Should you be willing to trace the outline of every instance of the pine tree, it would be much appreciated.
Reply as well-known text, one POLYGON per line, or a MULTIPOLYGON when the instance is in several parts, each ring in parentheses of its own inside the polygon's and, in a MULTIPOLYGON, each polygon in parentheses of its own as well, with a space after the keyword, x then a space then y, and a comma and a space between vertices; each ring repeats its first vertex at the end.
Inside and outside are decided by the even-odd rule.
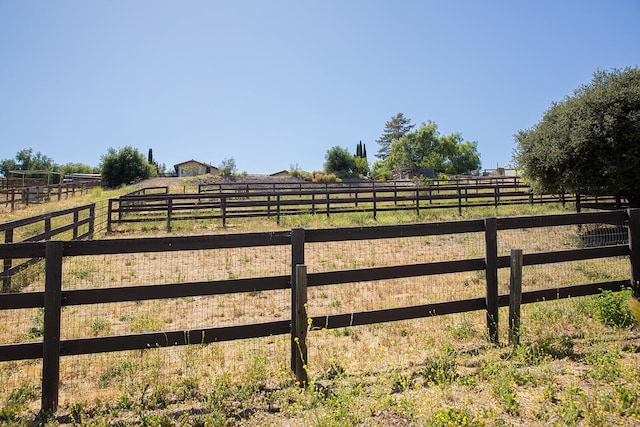
POLYGON ((377 157, 384 161, 389 155, 392 142, 401 138, 409 132, 415 125, 410 124, 410 119, 404 117, 403 113, 399 113, 385 124, 385 128, 381 137, 375 141, 381 146, 376 156, 377 157))

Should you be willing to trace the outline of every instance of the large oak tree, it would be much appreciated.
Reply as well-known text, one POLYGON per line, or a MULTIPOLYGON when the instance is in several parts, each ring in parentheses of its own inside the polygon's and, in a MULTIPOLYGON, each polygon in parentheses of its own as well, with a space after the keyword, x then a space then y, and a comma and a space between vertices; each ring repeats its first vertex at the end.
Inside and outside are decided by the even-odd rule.
POLYGON ((545 113, 541 121, 530 129, 520 131, 514 136, 517 144, 513 158, 537 190, 551 192, 567 191, 593 195, 617 195, 625 197, 632 207, 640 207, 640 181, 638 174, 640 167, 640 70, 636 67, 622 70, 600 71, 595 73, 591 82, 576 89, 572 95, 559 102, 553 103, 545 113))

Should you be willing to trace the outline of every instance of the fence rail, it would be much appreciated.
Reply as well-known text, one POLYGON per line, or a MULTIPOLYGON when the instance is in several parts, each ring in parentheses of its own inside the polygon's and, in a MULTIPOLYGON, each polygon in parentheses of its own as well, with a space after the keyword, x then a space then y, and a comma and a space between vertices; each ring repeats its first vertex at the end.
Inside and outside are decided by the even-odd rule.
POLYGON ((0 186, 0 200, 4 199, 3 203, 5 207, 9 206, 12 212, 19 205, 29 206, 31 204, 41 203, 53 200, 61 200, 63 196, 68 198, 76 195, 76 191, 80 196, 92 188, 100 187, 102 183, 93 181, 77 182, 71 182, 48 185, 9 186, 16 183, 12 181, 6 181, 7 185, 0 186))
POLYGON ((291 338, 291 366, 298 378, 305 378, 300 366, 308 363, 305 354, 308 327, 327 329, 419 318, 481 310, 486 311, 486 326, 491 341, 498 342, 498 307, 509 306, 509 295, 498 295, 498 269, 509 268, 510 256, 498 256, 498 231, 543 227, 590 224, 614 224, 628 228, 628 243, 606 246, 524 254, 522 264, 526 266, 580 260, 629 257, 631 271, 629 280, 612 280, 522 292, 521 304, 554 299, 596 294, 604 290, 617 290, 630 285, 638 296, 640 274, 640 210, 625 211, 511 218, 489 218, 482 220, 392 226, 305 230, 300 228, 285 232, 106 240, 29 242, 0 244, 0 258, 46 258, 45 290, 41 292, 0 294, 0 310, 9 310, 44 307, 44 341, 0 345, 0 362, 43 358, 42 389, 42 405, 44 410, 56 410, 58 399, 60 357, 64 356, 185 345, 289 334, 291 338), (262 292, 291 289, 291 315, 289 319, 269 322, 101 337, 84 337, 61 340, 60 312, 65 306, 113 303, 236 293, 262 292), (62 286, 63 259, 87 255, 187 251, 212 249, 290 246, 291 275, 287 275, 126 287, 64 290, 62 286), (312 316, 307 325, 307 287, 434 275, 470 271, 484 271, 486 292, 483 297, 406 306, 395 308, 312 316), (456 235, 466 233, 484 233, 484 257, 442 262, 433 262, 383 267, 358 268, 336 271, 309 273, 304 269, 307 244, 444 235, 456 235))
MULTIPOLYGON (((96 204, 92 203, 78 207, 57 211, 22 219, 0 223, 0 232, 4 232, 4 244, 22 242, 33 242, 46 241, 71 231, 71 235, 66 239, 75 240, 93 238, 95 230, 96 204)), ((3 268, 0 278, 2 279, 2 293, 11 292, 11 277, 40 261, 45 255, 33 256, 20 256, 16 253, 14 257, 4 257, 3 268), (22 260, 17 265, 13 265, 13 260, 22 260)))
POLYGON ((622 207, 620 198, 610 197, 590 197, 566 194, 553 195, 547 194, 536 195, 518 181, 510 177, 510 182, 489 184, 481 183, 462 185, 459 181, 454 184, 441 182, 436 186, 416 186, 411 183, 395 182, 333 185, 308 183, 295 189, 286 184, 276 188, 277 183, 271 183, 271 189, 247 184, 246 190, 238 192, 238 185, 218 184, 219 193, 202 192, 197 194, 168 194, 166 187, 154 188, 153 194, 149 191, 126 195, 115 199, 110 199, 107 217, 107 231, 112 231, 113 225, 154 221, 166 222, 167 229, 171 230, 172 222, 183 220, 220 220, 224 227, 229 219, 262 217, 275 218, 279 225, 282 216, 305 214, 330 216, 336 214, 361 212, 372 213, 374 220, 379 212, 392 211, 414 211, 417 215, 422 211, 432 209, 457 209, 460 216, 463 208, 526 204, 557 203, 575 203, 578 211, 583 208, 622 207))

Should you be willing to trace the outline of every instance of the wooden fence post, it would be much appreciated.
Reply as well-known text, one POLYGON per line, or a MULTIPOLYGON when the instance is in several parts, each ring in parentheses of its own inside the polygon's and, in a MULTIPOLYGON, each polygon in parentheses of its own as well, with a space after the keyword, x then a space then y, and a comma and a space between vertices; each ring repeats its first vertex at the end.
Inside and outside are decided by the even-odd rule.
MULTIPOLYGON (((2 293, 6 293, 10 292, 11 288, 11 277, 8 273, 12 266, 12 259, 6 257, 4 260, 3 273, 7 275, 3 278, 2 293)), ((5 243, 13 243, 13 228, 5 230, 5 243)))
POLYGON ((222 223, 223 228, 226 227, 226 217, 227 213, 226 204, 226 196, 225 198, 224 196, 220 198, 221 213, 222 223))
POLYGON ((109 199, 108 201, 107 214, 107 232, 110 233, 112 232, 112 212, 113 206, 112 208, 113 199, 109 199))
POLYGON ((376 191, 374 187, 372 191, 373 199, 373 219, 376 220, 377 218, 377 206, 376 195, 376 191))
POLYGON ((576 194, 575 198, 576 202, 576 212, 579 213, 581 212, 581 198, 580 194, 576 194))
POLYGON ((497 219, 493 217, 484 219, 485 225, 485 257, 486 291, 486 319, 488 332, 490 341, 496 344, 499 342, 498 337, 498 287, 497 261, 497 219))
POLYGON ((276 208, 277 216, 277 224, 280 225, 281 208, 280 199, 280 194, 277 194, 277 199, 276 197, 277 204, 276 208))
POLYGON ((74 223, 72 240, 76 240, 78 236, 78 226, 77 224, 79 220, 79 212, 78 210, 74 210, 73 215, 73 223, 74 223))
POLYGON ((89 239, 93 239, 94 238, 95 226, 95 211, 96 203, 91 203, 89 209, 89 226, 88 233, 89 233, 88 237, 89 239))
POLYGON ((166 229, 167 227, 167 232, 171 232, 172 224, 171 226, 172 216, 173 204, 173 200, 171 197, 167 198, 167 224, 166 229))
POLYGON ((296 328, 292 329, 294 342, 297 344, 293 363, 296 380, 302 387, 308 385, 308 367, 307 334, 308 327, 307 318, 307 266, 298 264, 296 267, 296 278, 295 289, 296 303, 292 311, 292 319, 296 318, 296 328))
POLYGON ((330 216, 330 196, 329 192, 328 187, 325 189, 326 193, 326 215, 328 219, 330 216))
POLYGON ((523 251, 520 249, 511 249, 510 264, 510 282, 509 305, 509 333, 508 340, 510 345, 518 346, 520 342, 520 326, 521 312, 522 290, 522 278, 523 256, 523 251))
POLYGON ((51 238, 51 217, 48 217, 44 219, 44 232, 45 236, 44 239, 46 240, 50 240, 51 238))
POLYGON ((43 353, 42 388, 42 410, 46 412, 55 412, 58 404, 58 399, 60 364, 60 334, 61 312, 62 267, 63 251, 63 241, 47 241, 46 246, 46 260, 45 299, 43 353))
POLYGON ((628 209, 629 223, 628 231, 631 269, 630 283, 635 297, 640 299, 640 209, 628 209))
MULTIPOLYGON (((271 195, 267 195, 267 218, 270 218, 271 216, 271 195)), ((275 183, 274 186, 273 192, 275 192, 275 183)))
POLYGON ((457 191, 458 201, 458 210, 459 216, 462 216, 462 202, 461 189, 458 185, 457 191))
MULTIPOLYGON (((296 313, 296 305, 298 300, 297 291, 297 266, 305 264, 305 230, 302 228, 295 228, 291 230, 291 264, 292 268, 291 273, 291 305, 292 309, 291 324, 291 369, 296 373, 296 362, 299 353, 298 344, 295 339, 296 337, 296 333, 299 329, 298 321, 296 313)), ((305 328, 306 326, 306 318, 305 320, 305 328)))

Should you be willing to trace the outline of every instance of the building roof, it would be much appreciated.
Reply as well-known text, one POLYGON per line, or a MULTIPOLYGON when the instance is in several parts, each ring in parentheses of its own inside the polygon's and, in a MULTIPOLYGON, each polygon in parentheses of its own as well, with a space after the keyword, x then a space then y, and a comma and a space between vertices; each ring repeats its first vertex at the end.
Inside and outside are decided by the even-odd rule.
POLYGON ((207 163, 194 160, 195 159, 192 159, 190 160, 178 163, 174 165, 174 168, 176 168, 184 164, 193 163, 191 162, 197 163, 204 166, 208 168, 218 169, 217 167, 207 163))

